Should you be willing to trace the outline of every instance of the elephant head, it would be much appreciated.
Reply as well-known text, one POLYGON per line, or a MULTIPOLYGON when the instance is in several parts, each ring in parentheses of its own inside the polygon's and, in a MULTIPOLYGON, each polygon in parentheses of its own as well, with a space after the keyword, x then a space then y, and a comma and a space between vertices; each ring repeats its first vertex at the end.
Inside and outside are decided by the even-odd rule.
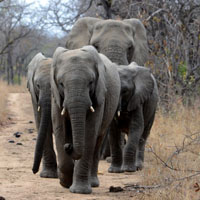
POLYGON ((43 147, 45 142, 46 134, 48 129, 51 124, 51 102, 50 81, 50 72, 52 59, 44 57, 41 53, 38 53, 32 60, 29 64, 28 67, 27 82, 27 86, 31 94, 34 111, 36 121, 36 125, 38 130, 38 136, 35 150, 35 154, 33 167, 32 171, 36 174, 39 169, 39 167, 41 160, 43 151, 43 147), (40 118, 40 122, 39 124, 39 120, 40 118))
POLYGON ((105 69, 104 65, 99 56, 95 48, 91 46, 87 46, 80 49, 73 50, 69 50, 59 47, 56 50, 53 57, 53 62, 51 74, 51 84, 53 96, 60 110, 63 117, 70 119, 72 132, 72 144, 67 143, 64 146, 66 153, 76 160, 80 159, 83 153, 85 144, 85 130, 87 115, 92 112, 95 112, 96 107, 102 104, 104 101, 106 90, 104 77, 105 69))
POLYGON ((126 65, 134 61, 140 65, 144 65, 148 58, 148 52, 146 31, 143 25, 140 20, 134 18, 121 21, 117 20, 103 20, 95 18, 89 17, 84 18, 80 19, 76 22, 68 36, 66 43, 66 48, 71 49, 81 48, 83 46, 88 44, 92 45, 96 48, 98 52, 103 54, 107 56, 111 61, 122 65, 126 65))
POLYGON ((121 93, 120 98, 121 98, 120 102, 120 106, 122 111, 132 111, 149 99, 149 98, 153 92, 155 85, 154 81, 155 81, 149 69, 147 68, 138 66, 136 63, 132 62, 130 65, 126 66, 118 66, 118 70, 121 82, 121 93))

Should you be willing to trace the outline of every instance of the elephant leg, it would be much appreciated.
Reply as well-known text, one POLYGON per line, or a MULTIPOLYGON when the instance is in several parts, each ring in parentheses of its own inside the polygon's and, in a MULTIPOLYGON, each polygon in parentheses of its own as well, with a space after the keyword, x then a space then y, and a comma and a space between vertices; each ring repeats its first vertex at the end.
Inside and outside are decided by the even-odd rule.
POLYGON ((111 165, 108 170, 108 172, 113 173, 121 173, 124 171, 121 169, 122 163, 122 135, 120 130, 117 126, 117 121, 113 120, 110 126, 109 137, 110 146, 111 152, 111 165))
POLYGON ((100 153, 100 159, 105 160, 103 159, 107 159, 106 158, 111 156, 110 151, 110 143, 108 138, 109 136, 108 137, 109 133, 109 129, 108 132, 103 140, 100 153))
POLYGON ((143 133, 139 141, 139 145, 137 155, 137 159, 136 164, 137 170, 141 170, 143 169, 144 157, 145 145, 148 137, 150 133, 150 131, 152 127, 154 120, 155 116, 155 112, 153 116, 152 116, 150 121, 145 128, 143 133))
POLYGON ((139 143, 140 139, 144 129, 144 121, 143 116, 142 107, 140 107, 133 111, 135 112, 132 114, 130 123, 129 128, 128 140, 124 148, 123 155, 123 161, 122 170, 125 171, 130 172, 134 172, 137 170, 136 163, 136 159, 139 143))
POLYGON ((40 174, 41 177, 48 178, 58 178, 57 171, 57 166, 56 157, 53 146, 52 128, 52 126, 51 125, 48 129, 48 131, 44 147, 43 158, 43 168, 40 174))
POLYGON ((90 143, 90 145, 86 145, 85 148, 85 150, 80 160, 76 161, 74 169, 73 179, 73 183, 71 187, 70 186, 70 191, 73 193, 89 194, 92 192, 91 183, 91 171, 92 161, 94 152, 95 144, 94 146, 95 140, 90 138, 91 139, 87 138, 90 143))
POLYGON ((58 128, 56 132, 54 132, 56 140, 57 155, 58 161, 58 176, 60 180, 60 184, 64 187, 69 188, 72 184, 73 171, 74 167, 74 162, 70 156, 66 154, 66 153, 64 150, 64 146, 66 142, 63 135, 64 131, 62 131, 62 127, 61 126, 59 130, 58 128))
POLYGON ((108 140, 107 134, 105 137, 101 137, 103 136, 98 137, 94 153, 92 166, 91 169, 91 186, 94 187, 99 187, 98 171, 98 166, 100 158, 100 152, 102 144, 105 138, 107 138, 108 140))
POLYGON ((54 101, 53 99, 52 102, 52 112, 53 130, 55 137, 56 147, 57 151, 58 169, 58 176, 60 180, 60 184, 64 187, 69 188, 72 184, 73 171, 74 167, 74 162, 71 157, 67 155, 64 149, 64 145, 68 142, 70 143, 71 142, 70 139, 65 135, 71 135, 71 126, 68 126, 70 125, 65 123, 67 123, 60 115, 60 111, 54 101))
POLYGON ((71 192, 76 193, 88 194, 92 192, 92 187, 96 187, 99 185, 99 181, 97 175, 98 166, 99 158, 99 153, 102 140, 102 138, 98 137, 98 133, 104 131, 98 131, 101 127, 101 123, 104 109, 102 108, 104 107, 97 107, 94 114, 88 115, 86 122, 85 137, 85 145, 84 152, 80 160, 76 161, 73 177, 73 183, 70 189, 71 192), (95 156, 97 156, 94 162, 94 160, 93 160, 95 156))

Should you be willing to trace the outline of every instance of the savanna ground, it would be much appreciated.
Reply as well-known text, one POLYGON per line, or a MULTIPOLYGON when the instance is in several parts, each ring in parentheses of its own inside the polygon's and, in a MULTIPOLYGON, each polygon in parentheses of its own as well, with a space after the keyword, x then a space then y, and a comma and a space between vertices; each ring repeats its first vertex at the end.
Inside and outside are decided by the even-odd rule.
POLYGON ((180 200, 196 200, 200 199, 200 147, 200 101, 192 108, 186 108, 182 106, 181 99, 177 100, 175 106, 167 115, 158 110, 156 117, 146 148, 145 157, 145 168, 141 171, 135 173, 115 174, 109 174, 107 171, 109 164, 101 160, 99 169, 100 187, 93 189, 93 193, 89 195, 72 194, 66 189, 60 186, 58 179, 50 179, 40 178, 39 174, 33 175, 31 170, 33 159, 34 146, 37 135, 34 122, 30 98, 30 96, 26 89, 24 84, 20 87, 9 87, 4 83, 0 81, 0 92, 1 96, 0 101, 0 194, 7 200, 46 199, 50 200, 69 199, 73 200, 82 199, 104 200, 119 199, 166 200, 180 200), (116 193, 109 192, 110 186, 119 187, 124 190, 116 193), (20 138, 13 134, 19 132, 20 138))

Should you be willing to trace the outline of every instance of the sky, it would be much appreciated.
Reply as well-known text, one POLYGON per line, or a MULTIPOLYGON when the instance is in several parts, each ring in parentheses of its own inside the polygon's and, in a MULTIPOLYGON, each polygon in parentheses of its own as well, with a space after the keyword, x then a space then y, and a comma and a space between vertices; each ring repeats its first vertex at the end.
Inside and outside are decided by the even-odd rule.
POLYGON ((44 6, 44 5, 48 4, 48 0, 23 0, 27 3, 34 3, 39 4, 44 6))
MULTIPOLYGON (((33 7, 32 5, 31 8, 32 9, 39 7, 41 4, 41 6, 45 6, 48 5, 49 0, 21 0, 19 1, 24 2, 28 4, 30 3, 34 3, 33 7)), ((57 27, 53 27, 48 30, 50 30, 49 32, 51 36, 56 35, 60 37, 64 36, 63 35, 63 32, 59 29, 57 27)))

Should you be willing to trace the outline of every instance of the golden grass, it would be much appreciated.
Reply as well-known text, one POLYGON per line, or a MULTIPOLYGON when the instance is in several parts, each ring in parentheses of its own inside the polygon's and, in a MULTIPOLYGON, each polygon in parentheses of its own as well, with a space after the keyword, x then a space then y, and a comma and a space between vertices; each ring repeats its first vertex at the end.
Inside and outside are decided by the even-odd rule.
POLYGON ((141 189, 140 193, 136 195, 137 199, 152 200, 159 200, 163 199, 170 200, 193 200, 200 199, 200 106, 200 102, 197 102, 193 108, 186 108, 180 103, 175 105, 169 114, 163 114, 158 110, 155 121, 149 138, 146 146, 145 159, 145 168, 140 172, 135 173, 142 174, 143 180, 140 184, 141 185, 153 187, 152 189, 141 189), (160 187, 153 188, 156 185, 160 187), (197 189, 199 184, 199 190, 197 189))
POLYGON ((26 85, 26 79, 24 79, 26 78, 22 79, 22 84, 20 85, 6 85, 8 84, 4 81, 0 80, 0 97, 1 95, 0 102, 0 124, 1 124, 7 120, 7 109, 6 111, 7 98, 9 93, 18 92, 27 92, 26 85))

